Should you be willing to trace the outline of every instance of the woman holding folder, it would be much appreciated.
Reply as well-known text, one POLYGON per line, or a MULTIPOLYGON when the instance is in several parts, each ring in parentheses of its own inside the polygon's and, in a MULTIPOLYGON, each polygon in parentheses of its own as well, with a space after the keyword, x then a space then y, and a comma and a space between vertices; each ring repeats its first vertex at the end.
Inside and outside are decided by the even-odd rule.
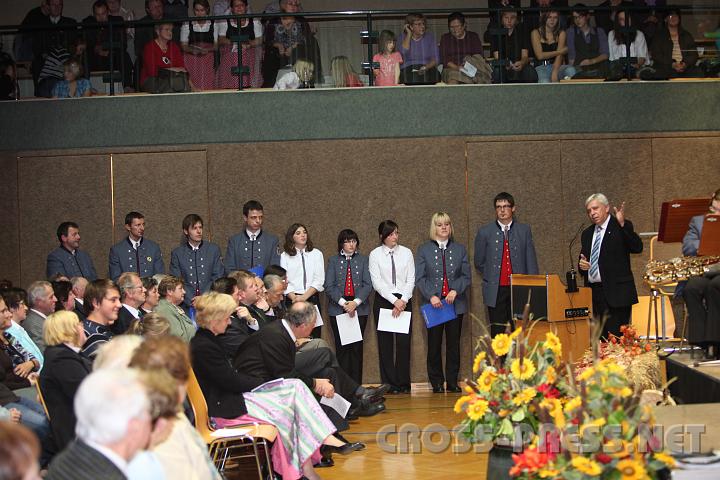
POLYGON ((417 253, 415 268, 416 272, 416 283, 423 301, 423 310, 430 309, 425 316, 427 322, 442 317, 455 317, 448 321, 428 327, 427 336, 428 345, 427 358, 427 372, 434 393, 443 393, 447 384, 446 391, 456 393, 462 391, 457 384, 460 361, 460 339, 463 316, 467 311, 466 291, 471 282, 471 272, 466 248, 453 240, 452 222, 449 215, 443 211, 432 214, 429 235, 431 239, 420 246, 417 253), (445 333, 446 347, 445 372, 443 376, 442 345, 443 332, 445 333))
POLYGON ((368 298, 372 290, 368 261, 368 257, 358 251, 360 243, 357 233, 349 229, 343 229, 338 236, 338 254, 330 257, 325 277, 325 290, 328 301, 328 313, 331 318, 330 324, 333 331, 338 362, 344 371, 358 383, 362 385, 363 355, 363 339, 343 345, 340 336, 338 322, 355 323, 359 324, 359 331, 363 338, 369 312, 368 298))
POLYGON ((376 292, 373 309, 377 327, 379 359, 382 383, 391 385, 390 393, 410 393, 411 388, 410 381, 411 303, 415 280, 415 267, 412 252, 407 248, 398 244, 398 226, 393 220, 384 220, 378 227, 380 245, 371 252, 369 258, 369 270, 373 287, 376 292))

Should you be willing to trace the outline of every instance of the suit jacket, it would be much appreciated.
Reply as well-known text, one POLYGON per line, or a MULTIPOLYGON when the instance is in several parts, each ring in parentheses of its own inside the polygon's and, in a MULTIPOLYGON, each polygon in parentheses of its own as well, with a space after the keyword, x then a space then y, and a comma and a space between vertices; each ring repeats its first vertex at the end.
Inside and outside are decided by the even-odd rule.
POLYGON ((159 245, 152 241, 143 237, 140 244, 137 253, 134 249, 130 240, 127 236, 125 239, 112 246, 109 253, 109 276, 113 281, 117 281, 118 277, 125 272, 136 272, 142 277, 148 277, 159 273, 161 274, 165 273, 165 269, 161 251, 159 245))
POLYGON ((130 311, 123 305, 119 311, 117 320, 110 326, 110 330, 116 335, 121 335, 126 333, 129 329, 134 320, 137 320, 130 311))
MULTIPOLYGON (((415 255, 416 271, 415 284, 422 297, 423 303, 429 303, 432 296, 441 297, 443 282, 443 272, 442 253, 437 242, 432 240, 422 244, 415 255)), ((454 305, 456 314, 465 314, 468 309, 466 291, 471 282, 471 272, 466 247, 451 240, 446 244, 446 253, 445 269, 448 279, 449 289, 458 292, 454 305)))
MULTIPOLYGON (((474 263, 477 270, 482 276, 482 287, 484 302, 488 307, 495 307, 501 272, 503 245, 503 233, 496 220, 479 228, 474 242, 474 263)), ((523 274, 538 274, 539 270, 530 226, 514 220, 508 234, 512 273, 523 274)))
POLYGON ((52 421, 50 423, 58 450, 63 450, 75 437, 76 418, 73 405, 75 395, 81 383, 92 371, 92 363, 85 357, 63 344, 48 347, 44 352, 48 362, 46 367, 41 371, 39 379, 42 392, 49 415, 52 421))
POLYGON ((36 312, 31 309, 29 309, 26 318, 23 322, 22 325, 32 340, 41 352, 44 351, 46 346, 43 337, 43 328, 45 319, 36 312))
POLYGON ((244 368, 240 372, 233 366, 221 343, 213 333, 201 327, 190 342, 190 346, 193 369, 206 400, 209 416, 231 419, 247 414, 243 393, 248 392, 264 382, 263 380, 254 376, 244 368))
POLYGON ((93 281, 97 279, 97 274, 91 258, 87 252, 77 249, 74 255, 61 246, 48 253, 46 268, 47 279, 59 273, 69 278, 76 277, 84 277, 89 281, 93 281))
MULTIPOLYGON (((328 314, 331 316, 337 316, 345 313, 343 308, 339 305, 338 301, 343 298, 347 273, 348 261, 345 256, 339 254, 330 257, 328 263, 325 273, 325 291, 328 298, 328 314)), ((369 269, 369 260, 367 256, 360 253, 356 252, 349 261, 351 268, 354 293, 354 298, 358 299, 362 302, 356 310, 357 315, 369 315, 370 308, 368 299, 373 290, 369 269)))
POLYGON ((255 266, 262 266, 266 268, 270 265, 280 265, 280 257, 278 251, 278 239, 276 236, 261 230, 256 238, 254 248, 245 228, 243 231, 231 237, 228 241, 226 255, 224 259, 226 273, 236 270, 243 269, 248 270, 255 266))
POLYGON ((85 306, 76 299, 75 302, 74 311, 81 321, 85 319, 87 316, 85 312, 85 306))
POLYGON ((697 256, 697 251, 699 246, 705 215, 698 215, 691 218, 688 230, 683 238, 682 245, 682 254, 685 256, 697 256))
POLYGON ((297 378, 303 381, 312 391, 314 387, 314 380, 296 370, 295 365, 296 347, 295 343, 285 328, 282 320, 269 323, 265 328, 252 335, 241 345, 233 362, 235 367, 249 375, 260 378, 264 382, 278 378, 297 378))
POLYGON ((154 312, 162 316, 168 320, 170 324, 170 328, 169 333, 179 337, 188 342, 195 334, 196 329, 192 321, 179 306, 174 305, 165 299, 161 299, 154 310, 154 312))
POLYGON ((210 290, 213 282, 224 275, 224 268, 222 263, 220 249, 216 244, 210 242, 202 241, 198 250, 194 250, 187 242, 175 248, 171 253, 170 274, 183 279, 186 290, 184 302, 187 306, 192 305, 192 300, 196 295, 200 295, 210 290))
POLYGON ((108 480, 125 480, 127 477, 106 457, 98 451, 89 446, 81 440, 75 440, 62 452, 55 457, 50 464, 47 476, 45 478, 48 480, 95 480, 99 479, 108 480))
POLYGON ((234 358, 239 348, 254 331, 250 330, 245 320, 241 319, 234 313, 230 318, 230 323, 224 333, 217 336, 217 338, 223 347, 227 356, 230 358, 234 358))
MULTIPOLYGON (((630 263, 630 253, 641 253, 643 249, 642 241, 633 228, 632 223, 627 219, 622 228, 615 217, 611 216, 600 247, 599 268, 603 290, 609 307, 628 307, 638 302, 637 293, 630 263)), ((582 232, 581 239, 581 254, 590 260, 593 235, 596 225, 591 225, 582 232)), ((589 284, 588 279, 589 271, 579 270, 585 280, 585 285, 589 284)))
MULTIPOLYGON (((673 44, 669 31, 666 27, 660 27, 653 37, 652 42, 649 46, 650 51, 653 61, 653 65, 657 68, 662 69, 671 70, 674 62, 672 58, 673 44)), ((693 67, 697 63, 698 57, 697 47, 694 38, 688 31, 679 26, 679 37, 678 39, 682 56, 682 61, 689 67, 693 67)))

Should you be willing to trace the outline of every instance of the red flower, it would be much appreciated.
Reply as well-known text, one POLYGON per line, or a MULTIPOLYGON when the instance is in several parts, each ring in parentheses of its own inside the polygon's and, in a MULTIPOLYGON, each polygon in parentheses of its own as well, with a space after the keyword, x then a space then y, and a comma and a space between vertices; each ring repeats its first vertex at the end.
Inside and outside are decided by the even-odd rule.
POLYGON ((608 464, 612 462, 612 457, 604 453, 600 453, 596 454, 595 459, 599 462, 603 464, 608 464))
POLYGON ((547 465, 550 459, 549 455, 546 453, 541 453, 535 448, 528 448, 521 454, 513 454, 512 457, 515 464, 508 473, 512 476, 517 476, 525 472, 532 473, 536 472, 547 465))
POLYGON ((499 402, 494 400, 492 400, 487 404, 491 407, 497 407, 499 404, 499 402))
POLYGON ((542 393, 545 398, 560 398, 560 391, 554 386, 550 384, 545 383, 537 387, 538 392, 542 393))

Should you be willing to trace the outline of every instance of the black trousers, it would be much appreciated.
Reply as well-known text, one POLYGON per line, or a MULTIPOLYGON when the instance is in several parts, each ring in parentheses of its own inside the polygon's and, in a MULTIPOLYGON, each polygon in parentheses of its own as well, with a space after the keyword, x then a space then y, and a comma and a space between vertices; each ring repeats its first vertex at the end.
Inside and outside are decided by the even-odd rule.
POLYGON ((692 277, 687 283, 683 291, 683 296, 688 312, 688 339, 690 343, 698 345, 720 344, 720 274, 711 279, 704 277, 692 277))
POLYGON ((632 306, 612 307, 608 305, 601 283, 590 283, 592 294, 593 317, 595 321, 600 321, 606 317, 606 320, 601 335, 602 338, 608 338, 611 333, 617 336, 621 336, 620 327, 623 325, 629 325, 632 311, 632 306))
MULTIPOLYGON (((334 337, 336 357, 342 369, 353 379, 359 384, 362 384, 363 364, 363 341, 357 342, 343 346, 341 342, 337 324, 336 317, 332 316, 330 323, 334 337)), ((364 339, 364 334, 368 318, 368 315, 361 316, 357 315, 361 332, 364 339)))
POLYGON ((460 362, 460 343, 463 315, 459 314, 456 319, 447 322, 428 329, 427 334, 428 349, 427 354, 427 370, 430 383, 434 386, 443 386, 445 381, 449 387, 457 385, 460 362), (443 331, 445 334, 446 358, 444 376, 443 375, 442 350, 442 345, 443 331))
POLYGON ((490 334, 491 338, 500 333, 505 333, 507 329, 507 324, 513 325, 512 318, 511 297, 510 286, 499 286, 498 289, 496 303, 495 307, 488 307, 488 321, 490 329, 490 334))
MULTIPOLYGON (((409 331, 407 335, 389 332, 377 331, 379 360, 380 364, 380 371, 382 383, 386 383, 396 387, 405 388, 411 388, 410 375, 410 361, 412 329, 412 322, 409 331)), ((374 317, 377 325, 380 308, 391 309, 395 307, 376 292, 373 308, 374 317)), ((407 305, 405 311, 411 311, 412 307, 412 300, 407 305)))

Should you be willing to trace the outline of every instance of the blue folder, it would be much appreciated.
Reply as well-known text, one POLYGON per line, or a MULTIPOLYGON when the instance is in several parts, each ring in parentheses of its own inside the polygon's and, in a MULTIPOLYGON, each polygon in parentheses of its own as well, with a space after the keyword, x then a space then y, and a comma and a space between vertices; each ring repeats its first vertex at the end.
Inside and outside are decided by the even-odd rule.
POLYGON ((442 308, 434 308, 430 303, 422 305, 420 309, 424 319, 427 328, 434 327, 452 320, 456 318, 455 308, 453 304, 449 304, 444 300, 442 300, 442 308))
POLYGON ((250 269, 249 271, 253 273, 257 276, 261 278, 264 276, 264 268, 261 264, 250 269))

